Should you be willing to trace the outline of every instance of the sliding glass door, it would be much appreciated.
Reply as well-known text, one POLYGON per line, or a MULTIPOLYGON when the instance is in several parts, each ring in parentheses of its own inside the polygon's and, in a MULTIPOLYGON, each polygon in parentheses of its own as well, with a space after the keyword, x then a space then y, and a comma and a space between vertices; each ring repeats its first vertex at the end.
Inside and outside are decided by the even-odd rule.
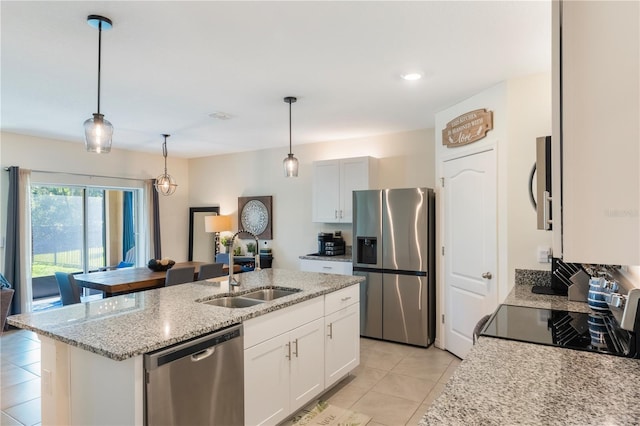
POLYGON ((135 256, 136 236, 136 201, 135 189, 100 188, 94 187, 71 186, 33 185, 31 195, 32 249, 32 277, 34 302, 58 297, 58 289, 54 274, 58 271, 69 273, 98 271, 110 268, 134 266, 136 262, 135 256))

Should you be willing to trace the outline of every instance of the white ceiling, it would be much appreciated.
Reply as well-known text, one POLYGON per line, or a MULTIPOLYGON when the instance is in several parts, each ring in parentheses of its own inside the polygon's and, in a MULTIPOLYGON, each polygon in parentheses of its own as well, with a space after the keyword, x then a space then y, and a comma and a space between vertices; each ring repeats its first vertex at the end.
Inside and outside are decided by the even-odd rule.
POLYGON ((103 32, 101 111, 114 126, 113 148, 161 153, 162 133, 169 133, 169 155, 188 158, 277 147, 288 151, 288 105, 282 100, 286 95, 299 97, 292 107, 294 145, 433 127, 435 113, 501 81, 550 69, 551 23, 549 1, 495 1, 335 2, 93 1, 1 1, 1 130, 83 143, 83 122, 96 111, 98 32, 86 23, 87 14, 100 14, 113 20, 113 29, 103 32), (417 69, 426 76, 417 82, 403 81, 400 74, 417 69), (230 114, 229 120, 214 120, 208 116, 215 111, 230 114))

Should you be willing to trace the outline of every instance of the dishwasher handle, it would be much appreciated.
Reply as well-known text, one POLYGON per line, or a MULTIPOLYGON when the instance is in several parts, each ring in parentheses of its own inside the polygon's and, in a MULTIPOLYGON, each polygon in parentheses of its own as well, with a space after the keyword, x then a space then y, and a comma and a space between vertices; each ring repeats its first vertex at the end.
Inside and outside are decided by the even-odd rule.
POLYGON ((242 337, 242 325, 235 325, 207 335, 144 355, 144 366, 147 371, 153 370, 173 361, 189 356, 195 362, 204 359, 214 353, 216 346, 224 344, 230 340, 242 337))
POLYGON ((212 355, 215 351, 215 347, 210 347, 196 354, 192 355, 191 356, 191 361, 193 362, 197 362, 205 359, 212 355))

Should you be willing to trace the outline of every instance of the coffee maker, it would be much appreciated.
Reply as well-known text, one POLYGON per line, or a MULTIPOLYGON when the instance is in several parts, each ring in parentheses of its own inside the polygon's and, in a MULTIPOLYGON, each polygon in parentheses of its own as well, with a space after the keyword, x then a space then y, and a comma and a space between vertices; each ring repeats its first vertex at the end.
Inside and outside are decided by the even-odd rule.
POLYGON ((318 234, 318 255, 329 256, 345 255, 345 243, 340 231, 336 231, 335 234, 327 233, 322 232, 318 234))

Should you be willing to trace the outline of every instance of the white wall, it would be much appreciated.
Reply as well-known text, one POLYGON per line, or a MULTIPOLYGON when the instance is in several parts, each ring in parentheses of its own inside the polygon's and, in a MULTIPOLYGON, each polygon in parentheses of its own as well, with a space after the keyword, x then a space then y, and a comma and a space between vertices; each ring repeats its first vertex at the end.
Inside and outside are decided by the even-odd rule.
POLYGON ((551 73, 543 73, 527 77, 507 81, 507 104, 509 121, 507 132, 508 147, 507 182, 507 197, 508 225, 507 234, 509 283, 514 283, 515 269, 551 270, 551 264, 537 262, 537 245, 551 247, 551 232, 537 229, 537 220, 536 213, 529 200, 529 177, 531 169, 536 160, 536 137, 551 135, 551 73))
MULTIPOLYGON (((121 150, 117 148, 117 140, 109 154, 98 154, 86 152, 83 144, 14 134, 3 132, 1 136, 0 154, 2 168, 10 166, 18 166, 25 169, 73 173, 89 175, 141 179, 155 178, 163 172, 164 164, 161 147, 161 139, 158 140, 158 155, 121 150)), ((188 252, 188 205, 189 177, 187 171, 188 161, 184 159, 168 157, 168 173, 175 177, 179 186, 175 194, 169 197, 160 197, 160 211, 162 255, 178 261, 186 261, 188 252)), ((0 211, 6 211, 7 203, 7 174, 2 170, 1 200, 0 211)), ((104 184, 104 179, 78 176, 76 182, 91 185, 104 184)), ((52 182, 60 181, 65 176, 54 174, 46 174, 45 178, 49 177, 52 182)), ((3 220, 0 226, 0 234, 4 238, 7 224, 3 220)), ((2 248, 1 256, 4 257, 4 248, 2 248)))
MULTIPOLYGON (((414 131, 364 138, 299 145, 293 144, 292 151, 300 163, 299 178, 284 178, 282 162, 288 152, 288 147, 228 155, 199 158, 189 160, 190 206, 219 206, 222 214, 230 214, 233 218, 233 228, 237 229, 238 196, 273 196, 273 240, 266 242, 273 249, 274 267, 298 269, 298 256, 317 251, 317 232, 342 230, 347 244, 351 244, 352 230, 350 224, 317 224, 311 222, 312 161, 363 156, 378 157, 378 187, 385 188, 415 187, 419 186, 434 187, 435 181, 434 164, 434 129, 424 129, 414 131)), ((261 247, 266 245, 262 240, 261 247)))

